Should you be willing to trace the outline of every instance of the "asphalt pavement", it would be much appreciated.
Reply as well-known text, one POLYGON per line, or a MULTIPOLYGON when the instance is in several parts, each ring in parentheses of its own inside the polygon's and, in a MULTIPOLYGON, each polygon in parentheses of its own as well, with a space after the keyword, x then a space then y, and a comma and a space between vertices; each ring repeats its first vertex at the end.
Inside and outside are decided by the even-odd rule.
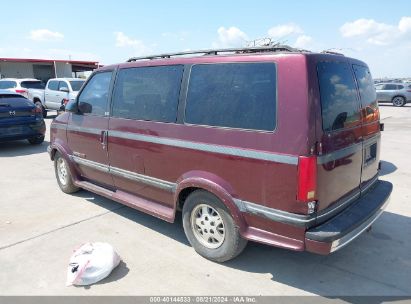
MULTIPOLYGON (((68 195, 60 191, 55 179, 53 165, 46 151, 49 141, 49 134, 41 146, 32 146, 25 142, 0 143, 0 295, 307 295, 314 294, 337 298, 349 295, 386 295, 411 296, 411 105, 401 108, 380 106, 382 120, 385 124, 382 140, 381 154, 382 166, 381 178, 395 184, 390 203, 371 231, 362 235, 348 246, 329 256, 321 256, 304 252, 294 252, 250 242, 245 251, 236 259, 223 264, 211 262, 196 254, 185 238, 180 215, 173 225, 86 191, 68 195), (65 287, 65 281, 68 261, 73 249, 88 241, 100 241, 112 244, 124 260, 107 279, 89 287, 65 287)), ((52 118, 48 118, 47 123, 48 128, 52 118)))

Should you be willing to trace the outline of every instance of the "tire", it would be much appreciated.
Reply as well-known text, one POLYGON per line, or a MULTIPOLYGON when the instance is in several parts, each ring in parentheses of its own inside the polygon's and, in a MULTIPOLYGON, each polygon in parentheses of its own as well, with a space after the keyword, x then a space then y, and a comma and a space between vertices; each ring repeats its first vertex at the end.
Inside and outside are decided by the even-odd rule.
POLYGON ((183 218, 183 227, 188 240, 197 253, 210 260, 221 263, 233 259, 243 251, 247 244, 247 240, 243 239, 239 233, 239 229, 236 225, 230 213, 224 204, 214 195, 204 190, 196 190, 188 196, 183 206, 182 214, 183 218))
POLYGON ((392 100, 393 105, 397 107, 401 107, 405 105, 406 103, 406 101, 404 97, 400 96, 395 96, 392 100))
POLYGON ((54 159, 54 162, 55 174, 57 182, 60 188, 63 192, 68 194, 76 192, 80 190, 81 189, 74 185, 71 174, 66 161, 61 155, 59 152, 56 152, 54 159), (63 174, 63 169, 62 164, 64 164, 65 170, 63 174))
POLYGON ((38 100, 34 102, 35 106, 41 109, 42 111, 43 118, 46 118, 47 116, 47 112, 46 110, 40 101, 39 102, 38 100))
POLYGON ((29 143, 33 145, 38 145, 43 143, 44 142, 44 138, 46 137, 42 136, 38 136, 40 137, 36 137, 28 139, 29 143))

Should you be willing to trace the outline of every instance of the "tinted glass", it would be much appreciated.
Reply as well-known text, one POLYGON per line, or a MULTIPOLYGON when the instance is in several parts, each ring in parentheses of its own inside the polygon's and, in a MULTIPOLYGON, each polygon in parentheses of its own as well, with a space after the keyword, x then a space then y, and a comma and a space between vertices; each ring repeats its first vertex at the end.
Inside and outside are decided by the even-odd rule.
POLYGON ((393 84, 386 84, 385 86, 384 84, 383 90, 396 90, 397 88, 397 86, 393 84))
POLYGON ((124 118, 142 120, 148 120, 166 122, 176 122, 177 108, 181 82, 183 71, 183 66, 178 66, 143 67, 124 69, 119 71, 114 94, 113 111, 113 116, 124 118))
POLYGON ((357 82, 359 88, 362 108, 365 109, 365 122, 371 121, 379 118, 379 113, 376 93, 371 74, 368 68, 364 66, 353 65, 354 72, 357 82))
POLYGON ((17 85, 18 84, 14 81, 0 81, 0 89, 6 89, 15 88, 17 85))
POLYGON ((376 103, 376 96, 375 87, 374 87, 371 74, 368 68, 364 66, 354 65, 353 66, 354 72, 355 74, 360 92, 361 102, 363 106, 370 105, 368 104, 376 103))
POLYGON ((69 81, 72 89, 74 91, 80 91, 81 88, 85 81, 81 80, 75 81, 69 81))
MULTIPOLYGON (((23 107, 33 107, 33 102, 19 95, 4 95, 0 94, 0 113, 2 112, 6 112, 7 114, 6 118, 10 117, 8 112, 16 108, 23 107)), ((0 119, 2 117, 1 113, 0 115, 0 119)))
POLYGON ((94 75, 86 85, 80 95, 78 99, 79 103, 79 108, 82 113, 89 113, 95 115, 104 116, 107 110, 108 96, 112 74, 111 70, 110 72, 101 72, 94 75))
POLYGON ((45 85, 40 81, 25 81, 21 82, 21 87, 31 89, 44 89, 45 87, 45 85))
POLYGON ((192 124, 248 129, 272 131, 275 129, 276 119, 276 65, 273 63, 234 63, 230 64, 212 64, 196 65, 192 67, 191 71, 186 104, 185 121, 192 124))
POLYGON ((376 90, 382 90, 382 89, 384 85, 382 84, 377 84, 379 85, 375 85, 376 90))
POLYGON ((58 89, 59 81, 49 81, 48 85, 48 89, 50 90, 54 90, 57 91, 58 89))
POLYGON ((397 89, 402 90, 400 89, 404 89, 404 86, 403 85, 399 85, 398 84, 397 89))
POLYGON ((69 90, 68 85, 65 81, 60 81, 59 83, 58 90, 63 89, 61 88, 68 90, 69 90))
POLYGON ((359 103, 357 97, 357 93, 350 65, 346 63, 334 62, 320 62, 317 66, 318 76, 320 88, 321 104, 322 111, 323 127, 324 131, 331 131, 351 127, 359 124, 360 120, 359 103))

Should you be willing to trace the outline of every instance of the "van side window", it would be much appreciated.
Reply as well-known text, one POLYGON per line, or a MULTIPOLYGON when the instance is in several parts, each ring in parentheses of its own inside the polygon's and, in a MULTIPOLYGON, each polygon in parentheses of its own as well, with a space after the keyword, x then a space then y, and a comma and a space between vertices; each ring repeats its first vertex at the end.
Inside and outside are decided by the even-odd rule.
POLYGON ((177 111, 181 82, 184 69, 182 65, 175 65, 173 66, 141 67, 123 69, 119 71, 115 87, 114 94, 112 115, 115 117, 130 119, 155 121, 164 122, 175 122, 177 118, 177 111))
POLYGON ((231 63, 227 64, 206 64, 194 65, 191 70, 186 104, 185 117, 186 122, 192 124, 236 128, 270 131, 274 131, 276 124, 276 65, 273 63, 231 63))
POLYGON ((108 72, 100 72, 96 74, 89 80, 78 98, 79 105, 79 110, 83 113, 87 113, 100 116, 104 116, 107 110, 108 100, 108 96, 112 75, 112 71, 108 72))
POLYGON ((319 82, 321 103, 322 112, 323 128, 324 131, 332 131, 356 126, 360 124, 360 115, 359 102, 357 96, 357 92, 351 68, 348 63, 338 62, 320 62, 317 66, 317 70, 319 82))

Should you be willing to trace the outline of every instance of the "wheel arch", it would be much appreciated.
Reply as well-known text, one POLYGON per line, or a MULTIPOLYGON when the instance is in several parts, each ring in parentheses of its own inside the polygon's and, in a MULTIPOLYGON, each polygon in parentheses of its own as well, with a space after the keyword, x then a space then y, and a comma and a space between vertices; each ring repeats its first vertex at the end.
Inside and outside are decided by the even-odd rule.
POLYGON ((66 161, 68 165, 71 175, 74 180, 79 180, 79 175, 78 175, 73 163, 70 158, 70 154, 67 148, 66 148, 58 142, 54 142, 50 147, 50 158, 53 162, 55 158, 57 151, 66 161))
POLYGON ((174 197, 176 210, 181 210, 187 197, 196 190, 204 190, 214 195, 227 207, 236 224, 240 229, 240 231, 244 231, 246 227, 245 222, 240 210, 235 203, 234 197, 236 196, 234 189, 232 188, 230 184, 220 177, 208 172, 200 171, 192 171, 185 174, 178 180, 174 197))

